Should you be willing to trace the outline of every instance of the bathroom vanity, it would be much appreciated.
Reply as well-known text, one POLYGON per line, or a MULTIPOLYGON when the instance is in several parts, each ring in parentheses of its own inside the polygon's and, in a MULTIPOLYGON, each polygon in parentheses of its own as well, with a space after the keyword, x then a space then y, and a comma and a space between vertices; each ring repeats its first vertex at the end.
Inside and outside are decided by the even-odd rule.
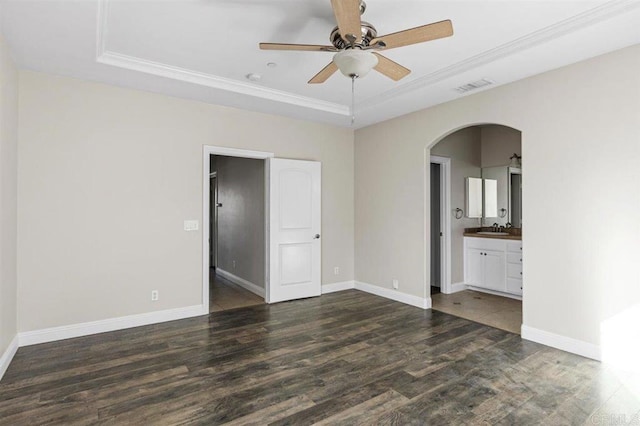
POLYGON ((480 234, 476 232, 464 232, 464 280, 469 289, 494 293, 516 298, 520 298, 523 289, 522 280, 522 243, 520 235, 497 235, 487 232, 480 234))

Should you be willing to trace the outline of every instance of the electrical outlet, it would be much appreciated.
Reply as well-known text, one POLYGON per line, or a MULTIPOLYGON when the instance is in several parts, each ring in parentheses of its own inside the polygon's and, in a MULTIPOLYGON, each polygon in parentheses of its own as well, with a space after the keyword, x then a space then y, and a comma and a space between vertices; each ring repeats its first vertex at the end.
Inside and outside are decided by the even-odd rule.
POLYGON ((157 290, 152 290, 151 293, 151 301, 158 301, 159 299, 159 291, 157 290))
POLYGON ((339 275, 340 272, 340 268, 336 266, 335 268, 334 266, 334 275, 339 275))
POLYGON ((393 279, 392 284, 394 289, 398 289, 399 287, 399 281, 397 279, 393 279))
POLYGON ((232 265, 235 270, 236 266, 236 261, 234 260, 233 259, 232 264, 232 265))

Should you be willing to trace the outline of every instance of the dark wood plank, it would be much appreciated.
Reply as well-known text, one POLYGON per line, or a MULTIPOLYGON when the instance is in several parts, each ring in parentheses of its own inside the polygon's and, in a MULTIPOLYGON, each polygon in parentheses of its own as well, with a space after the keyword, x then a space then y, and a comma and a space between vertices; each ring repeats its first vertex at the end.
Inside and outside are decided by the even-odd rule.
POLYGON ((65 424, 372 424, 462 424, 585 423, 593 413, 618 411, 629 415, 638 411, 638 405, 623 393, 619 379, 598 363, 523 340, 517 335, 432 310, 426 311, 353 290, 313 298, 271 305, 260 304, 200 317, 35 346, 20 348, 0 385, 0 425, 65 424))

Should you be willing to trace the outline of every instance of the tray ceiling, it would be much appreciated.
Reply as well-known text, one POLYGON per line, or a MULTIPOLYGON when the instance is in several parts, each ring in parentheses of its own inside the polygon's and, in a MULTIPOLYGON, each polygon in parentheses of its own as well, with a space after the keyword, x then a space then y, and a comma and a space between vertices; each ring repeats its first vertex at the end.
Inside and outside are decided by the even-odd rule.
MULTIPOLYGON (((329 0, 307 0, 59 1, 2 1, 2 30, 20 65, 25 68, 157 92, 219 104, 341 125, 350 125, 350 80, 337 73, 323 85, 307 85, 307 81, 331 60, 332 53, 260 51, 258 42, 328 44, 328 37, 335 24, 329 0), (251 73, 261 75, 260 81, 250 81, 245 77, 251 73)), ((363 18, 384 34, 444 19, 452 19, 455 33, 453 37, 387 51, 385 55, 411 69, 412 73, 401 82, 394 82, 375 72, 356 82, 356 128, 463 96, 455 88, 475 80, 488 79, 495 83, 480 91, 640 42, 640 33, 633 24, 640 22, 640 1, 433 1, 369 0, 363 18)))

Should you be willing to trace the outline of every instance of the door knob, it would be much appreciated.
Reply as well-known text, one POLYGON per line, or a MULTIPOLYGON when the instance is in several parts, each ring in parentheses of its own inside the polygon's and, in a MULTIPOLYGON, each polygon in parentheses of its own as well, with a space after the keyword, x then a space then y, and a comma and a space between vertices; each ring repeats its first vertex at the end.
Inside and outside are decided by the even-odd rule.
POLYGON ((320 234, 315 234, 314 239, 319 239, 320 238, 320 234))

